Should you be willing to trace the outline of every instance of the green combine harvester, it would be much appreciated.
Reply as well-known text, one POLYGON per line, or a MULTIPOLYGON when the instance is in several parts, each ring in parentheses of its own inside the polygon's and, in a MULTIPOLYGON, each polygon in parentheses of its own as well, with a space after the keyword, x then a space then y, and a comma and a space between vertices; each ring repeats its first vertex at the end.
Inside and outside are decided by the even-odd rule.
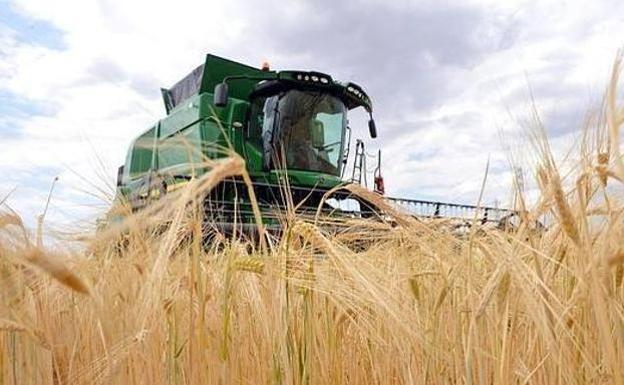
MULTIPOLYGON (((124 164, 118 169, 117 198, 128 202, 133 211, 139 210, 153 201, 211 170, 201 165, 207 159, 215 159, 227 156, 226 148, 232 149, 244 159, 265 224, 269 227, 279 228, 278 212, 295 207, 299 215, 315 214, 320 204, 322 212, 330 216, 369 217, 377 215, 375 205, 345 191, 336 191, 329 200, 322 199, 328 191, 346 183, 359 182, 366 174, 364 145, 360 139, 357 143, 353 171, 347 181, 344 175, 350 149, 351 131, 347 123, 347 115, 350 110, 361 107, 370 115, 369 130, 371 138, 377 137, 371 100, 361 87, 353 83, 341 83, 324 73, 300 71, 271 71, 266 64, 260 69, 208 54, 204 63, 169 89, 161 89, 167 115, 133 141, 124 164)), ((234 231, 253 232, 254 221, 247 189, 241 178, 231 178, 220 183, 205 199, 205 215, 208 225, 226 233, 234 231)), ((448 216, 471 219, 478 215, 482 221, 497 221, 511 213, 507 210, 416 200, 388 198, 418 217, 448 216)), ((381 194, 385 193, 379 163, 374 180, 374 190, 381 194)))

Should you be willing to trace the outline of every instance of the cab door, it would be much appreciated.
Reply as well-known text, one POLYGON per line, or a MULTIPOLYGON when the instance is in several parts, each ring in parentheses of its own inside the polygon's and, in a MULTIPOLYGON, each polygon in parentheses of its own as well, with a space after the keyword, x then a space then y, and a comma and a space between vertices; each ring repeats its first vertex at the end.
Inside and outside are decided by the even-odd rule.
POLYGON ((153 127, 138 138, 134 142, 129 153, 124 170, 124 183, 123 190, 134 212, 148 205, 154 158, 157 127, 153 127))

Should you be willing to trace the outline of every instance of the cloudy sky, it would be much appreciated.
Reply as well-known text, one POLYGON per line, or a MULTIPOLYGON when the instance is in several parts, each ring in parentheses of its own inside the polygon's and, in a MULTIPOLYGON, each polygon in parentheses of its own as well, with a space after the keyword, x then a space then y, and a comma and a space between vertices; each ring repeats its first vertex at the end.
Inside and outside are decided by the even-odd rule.
POLYGON ((511 174, 504 147, 514 147, 533 95, 556 149, 566 148, 574 141, 586 110, 600 99, 615 53, 624 43, 624 2, 620 1, 396 1, 226 1, 0 0, 0 199, 12 190, 8 202, 30 221, 42 211, 53 177, 59 176, 48 219, 58 223, 88 224, 106 206, 98 197, 110 189, 131 139, 164 114, 158 87, 169 87, 201 62, 207 52, 254 65, 268 59, 274 69, 312 69, 361 84, 374 101, 379 139, 369 140, 363 112, 355 113, 351 121, 356 137, 366 138, 369 152, 382 148, 384 174, 389 195, 470 203, 476 201, 488 156, 491 162, 485 201, 504 205, 508 200, 511 174))

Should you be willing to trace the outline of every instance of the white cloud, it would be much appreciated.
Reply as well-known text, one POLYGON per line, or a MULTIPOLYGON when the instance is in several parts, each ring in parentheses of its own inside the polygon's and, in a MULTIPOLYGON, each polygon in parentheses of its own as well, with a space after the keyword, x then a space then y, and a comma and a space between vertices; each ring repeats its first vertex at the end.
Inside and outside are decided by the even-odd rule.
MULTIPOLYGON (((0 169, 9 176, 0 185, 0 194, 18 185, 11 204, 31 217, 44 203, 50 177, 59 172, 58 206, 51 211, 52 220, 62 221, 70 210, 81 216, 92 215, 91 206, 83 207, 77 189, 90 188, 77 174, 101 186, 94 174, 100 172, 97 157, 102 157, 109 182, 113 181, 117 165, 121 164, 129 141, 164 114, 158 88, 171 85, 203 60, 203 54, 210 52, 253 64, 269 59, 277 68, 318 68, 369 87, 375 103, 381 140, 370 143, 369 152, 383 147, 386 184, 391 194, 475 201, 488 157, 494 167, 489 180, 488 201, 506 200, 510 175, 499 141, 499 131, 518 132, 517 117, 525 115, 529 102, 527 84, 532 86, 538 106, 558 134, 557 147, 565 147, 573 136, 565 117, 582 116, 582 110, 601 95, 611 62, 624 34, 623 4, 604 0, 588 6, 583 2, 526 2, 473 1, 442 8, 437 2, 425 3, 350 2, 345 4, 265 1, 260 9, 256 3, 180 1, 71 1, 28 0, 10 3, 22 14, 50 23, 64 32, 64 49, 58 50, 35 45, 0 27, 0 89, 43 106, 47 114, 19 121, 20 134, 3 140, 0 169), (423 12, 433 21, 409 19, 423 12), (425 25, 412 30, 413 22, 425 25)), ((357 134, 363 136, 365 124, 362 114, 351 120, 357 134)))

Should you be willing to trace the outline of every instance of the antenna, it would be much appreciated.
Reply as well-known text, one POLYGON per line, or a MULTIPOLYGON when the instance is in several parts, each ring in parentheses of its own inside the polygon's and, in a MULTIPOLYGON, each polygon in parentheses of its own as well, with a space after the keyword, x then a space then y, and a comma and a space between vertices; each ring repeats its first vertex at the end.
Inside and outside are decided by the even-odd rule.
POLYGON ((44 210, 42 214, 38 216, 37 221, 38 224, 37 229, 37 246, 40 247, 42 246, 42 232, 44 219, 50 204, 52 194, 55 184, 59 180, 59 176, 55 176, 52 182, 46 202, 44 210))

